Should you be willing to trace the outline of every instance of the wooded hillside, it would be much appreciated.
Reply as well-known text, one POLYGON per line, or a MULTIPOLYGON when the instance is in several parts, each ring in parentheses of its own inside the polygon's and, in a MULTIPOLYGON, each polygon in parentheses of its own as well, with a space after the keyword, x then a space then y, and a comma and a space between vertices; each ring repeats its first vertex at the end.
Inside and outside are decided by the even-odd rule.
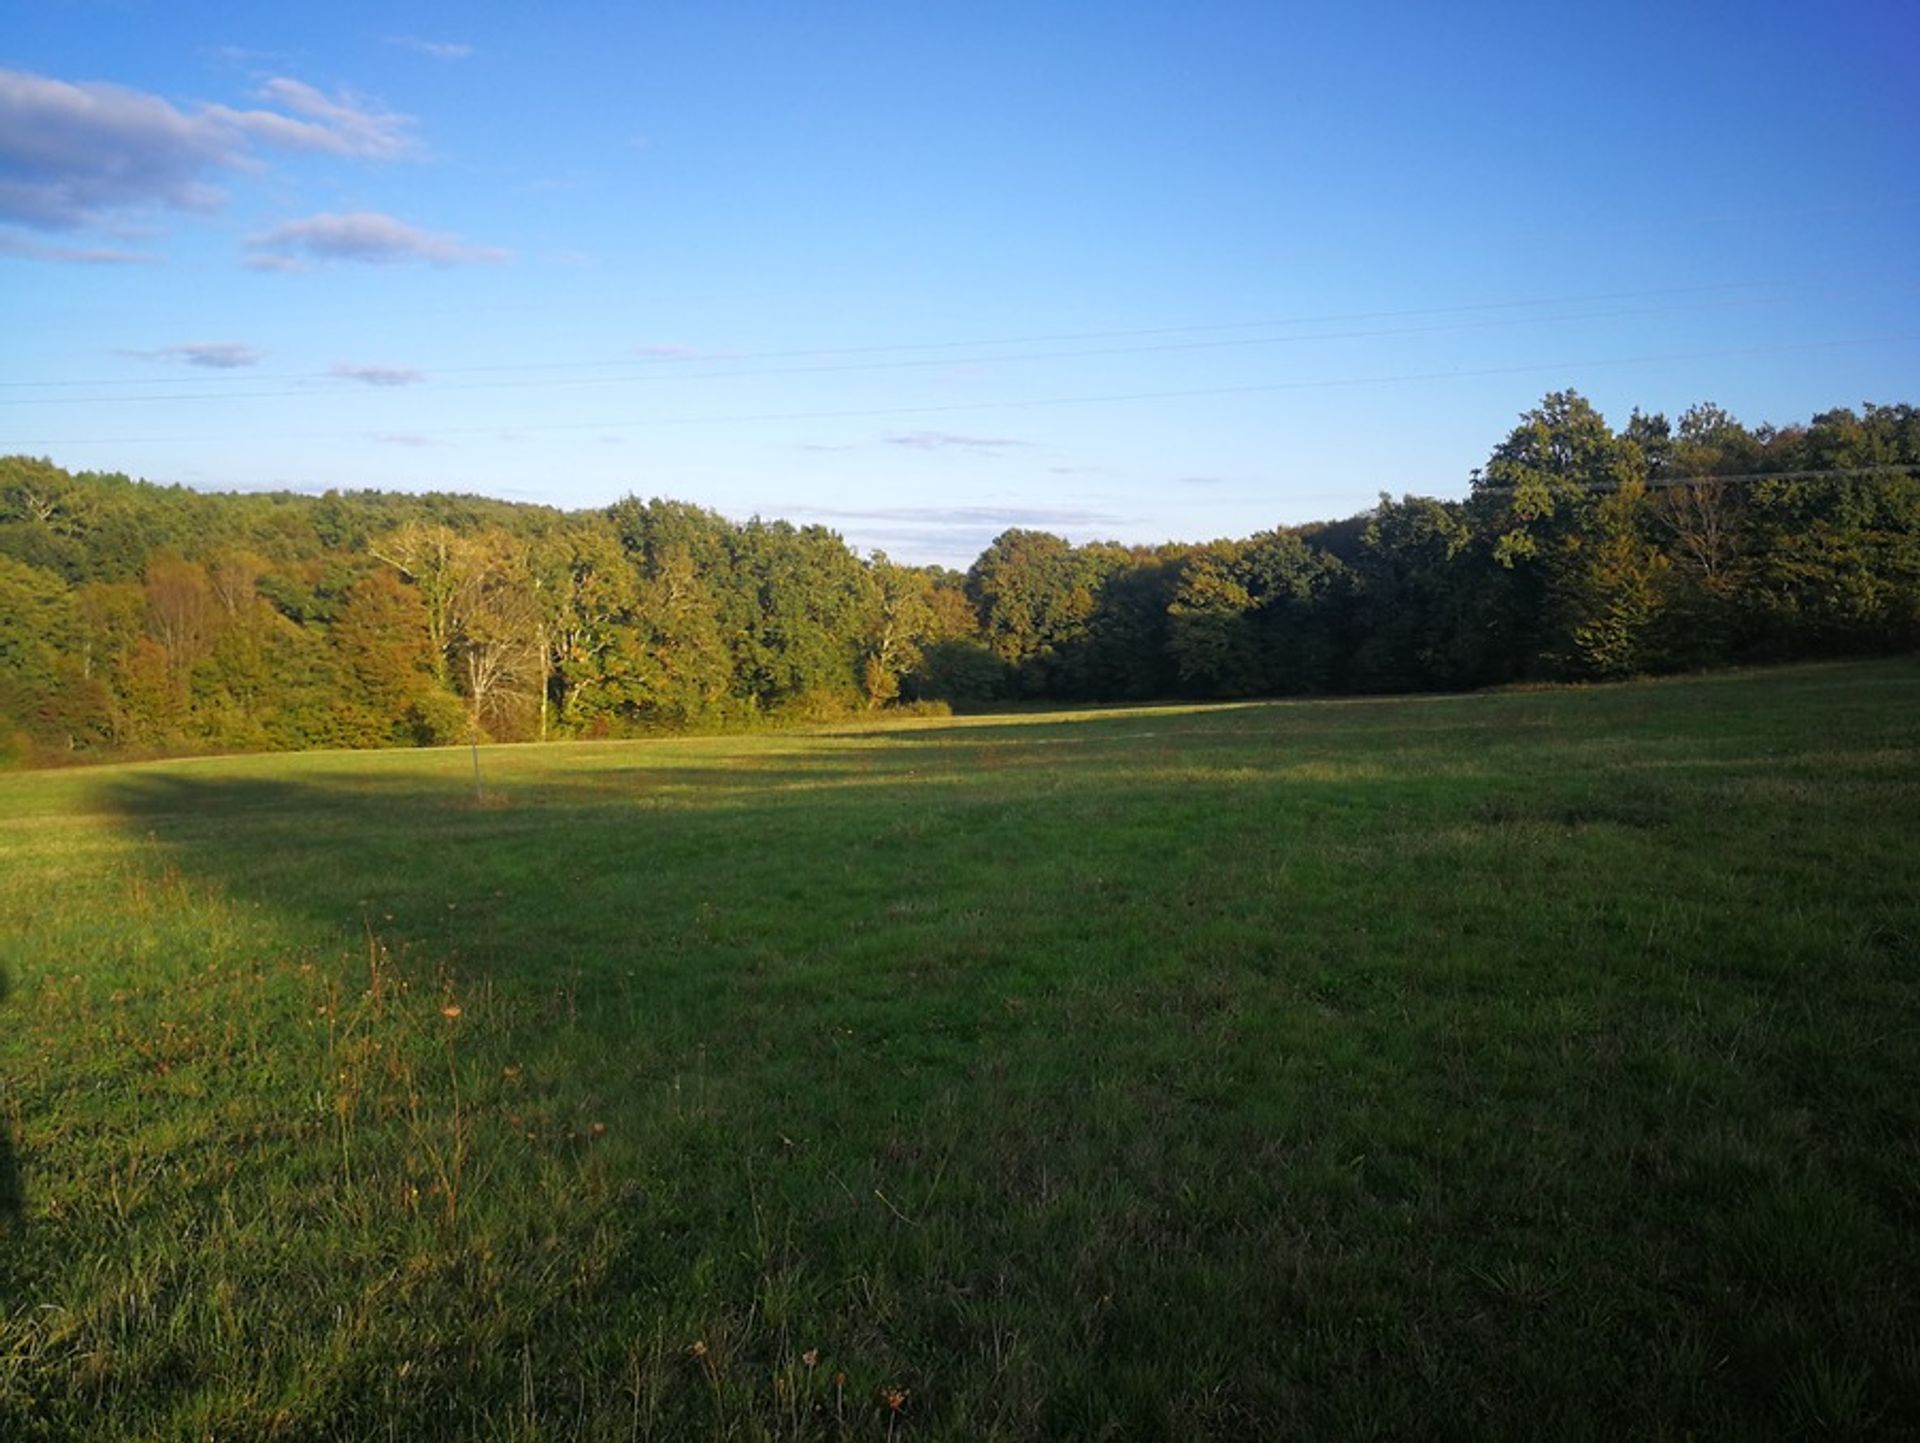
POLYGON ((0 758, 122 750, 364 747, 683 729, 824 716, 914 699, 976 705, 1016 699, 1096 700, 1466 688, 1531 679, 1602 678, 1739 661, 1905 649, 1920 645, 1920 411, 1907 404, 1825 412, 1800 425, 1747 427, 1710 404, 1669 420, 1637 413, 1617 431, 1575 392, 1549 394, 1493 451, 1464 502, 1387 495, 1363 516, 1201 544, 1080 544, 1035 531, 1004 532, 964 574, 857 555, 831 530, 756 519, 742 523, 681 501, 628 499, 579 513, 468 496, 379 493, 205 494, 16 457, 0 459, 0 758))

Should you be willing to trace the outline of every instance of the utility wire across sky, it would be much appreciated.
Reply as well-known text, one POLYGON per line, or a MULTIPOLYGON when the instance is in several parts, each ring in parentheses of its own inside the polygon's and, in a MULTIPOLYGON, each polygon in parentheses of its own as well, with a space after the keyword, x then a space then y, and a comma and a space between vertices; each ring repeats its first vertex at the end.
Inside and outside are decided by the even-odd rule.
MULTIPOLYGON (((540 380, 465 382, 432 385, 435 392, 579 387, 696 380, 700 381, 936 368, 956 366, 1218 350, 1312 342, 1438 334, 1528 324, 1554 324, 1666 314, 1737 306, 1777 304, 1788 297, 1771 297, 1702 303, 1691 306, 1645 307, 1531 317, 1487 319, 1426 326, 1170 343, 1125 347, 849 363, 836 365, 684 372, 540 380)), ((0 406, 135 404, 251 399, 325 397, 329 399, 365 395, 365 389, 347 377, 329 375, 334 385, 323 390, 312 388, 120 396, 106 395, 3 399, 0 406)))
MULTIPOLYGON (((798 421, 868 419, 1233 396, 1546 373, 1566 374, 1586 370, 1760 355, 1859 348, 1920 341, 1920 333, 1898 334, 1691 351, 1478 368, 1461 368, 1365 377, 1318 378, 1246 385, 861 409, 856 408, 724 415, 668 416, 514 425, 510 423, 424 430, 414 433, 422 438, 599 431, 679 426, 726 425, 798 421)), ((92 445, 144 445, 201 443, 214 438, 202 435, 155 435, 147 436, 88 437, 20 442, 0 441, 0 450, 37 450, 92 445)), ((345 430, 261 433, 248 439, 313 441, 365 436, 363 428, 345 430)), ((233 433, 223 433, 219 439, 236 439, 233 433)))
MULTIPOLYGON (((1778 296, 1737 298, 1704 306, 1781 303, 1805 295, 1810 288, 1757 281, 1461 304, 1452 306, 1347 312, 1264 320, 1044 334, 1013 337, 907 342, 878 345, 641 356, 419 368, 436 376, 625 368, 659 370, 672 379, 692 378, 679 368, 689 361, 720 362, 802 359, 970 349, 1271 329, 1308 325, 1471 315, 1489 312, 1767 290, 1785 291, 1778 296)), ((336 383, 352 379, 332 370, 264 374, 247 368, 230 375, 0 380, 0 389, 100 386, 170 386, 310 380, 336 383)), ((1416 334, 1452 328, 1432 327, 1142 347, 1140 351, 1416 334)), ((1049 353, 1036 357, 1001 355, 871 364, 913 366, 966 364, 1059 356, 1127 354, 1131 350, 1049 353)), ((1596 318, 1590 315, 1542 316, 1462 323, 1461 328, 1596 318)), ((1597 316, 1655 314, 1673 307, 1601 312, 1597 316)), ((778 375, 789 371, 721 371, 700 375, 778 375)))

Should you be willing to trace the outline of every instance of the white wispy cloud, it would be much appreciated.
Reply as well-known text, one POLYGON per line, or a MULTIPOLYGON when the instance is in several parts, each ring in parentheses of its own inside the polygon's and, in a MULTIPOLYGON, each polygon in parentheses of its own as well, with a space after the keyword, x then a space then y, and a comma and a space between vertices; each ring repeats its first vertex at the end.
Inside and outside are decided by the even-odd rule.
POLYGON ((395 387, 418 383, 426 379, 426 373, 416 368, 379 364, 359 364, 342 362, 331 366, 329 374, 338 378, 352 380, 379 387, 395 387))
POLYGON ((0 69, 0 221, 49 230, 79 228, 117 209, 149 205, 185 210, 212 210, 221 194, 204 180, 205 174, 236 164, 243 139, 224 124, 180 111, 160 97, 105 83, 72 84, 21 71, 0 69))
POLYGON ((370 438, 378 443, 409 448, 423 448, 436 444, 431 438, 417 433, 397 432, 381 432, 372 434, 370 438))
POLYGON ((103 81, 70 82, 18 69, 0 68, 0 223, 44 231, 64 231, 99 225, 122 213, 147 209, 204 212, 217 208, 225 197, 216 180, 253 163, 255 146, 381 160, 393 160, 416 150, 411 118, 381 109, 347 93, 329 95, 303 82, 282 77, 266 81, 256 96, 267 108, 242 109, 209 103, 184 108, 159 95, 103 81))
POLYGON ((241 66, 263 66, 269 64, 277 65, 292 58, 286 52, 260 49, 229 43, 213 46, 203 52, 212 58, 228 65, 241 66))
POLYGON ((388 215, 372 211, 343 214, 324 213, 282 224, 247 241, 250 254, 247 265, 258 270, 299 270, 314 262, 343 261, 367 264, 423 263, 439 266, 475 263, 496 263, 510 259, 509 251, 473 244, 458 236, 421 230, 388 215))
POLYGON ((475 48, 469 43, 453 41, 437 41, 411 36, 389 36, 385 38, 385 44, 409 50, 432 59, 444 61, 456 61, 471 58, 475 48))
POLYGON ((974 505, 925 506, 846 509, 793 505, 779 509, 785 514, 851 521, 905 522, 923 526, 956 527, 995 527, 1084 526, 1114 524, 1126 519, 1108 512, 1089 508, 974 505))
POLYGON ((330 95, 304 82, 283 76, 266 80, 255 95, 278 109, 237 110, 222 106, 210 106, 202 113, 251 137, 283 148, 377 160, 396 160, 419 151, 412 117, 385 110, 346 91, 330 95))
POLYGON ((209 369, 227 370, 255 366, 263 357, 261 351, 249 344, 231 341, 203 341, 174 344, 147 350, 135 350, 124 353, 145 359, 171 362, 209 369))
POLYGON ((816 517, 842 532, 851 544, 963 567, 1009 528, 1059 530, 1085 534, 1118 522, 1123 519, 1098 510, 1067 508, 973 506, 935 507, 880 508, 869 511, 810 510, 799 507, 786 508, 783 513, 799 518, 816 517))
POLYGON ((963 569, 984 550, 1004 528, 983 527, 963 528, 855 525, 844 528, 847 541, 857 549, 880 550, 896 556, 907 554, 922 562, 935 562, 963 569))

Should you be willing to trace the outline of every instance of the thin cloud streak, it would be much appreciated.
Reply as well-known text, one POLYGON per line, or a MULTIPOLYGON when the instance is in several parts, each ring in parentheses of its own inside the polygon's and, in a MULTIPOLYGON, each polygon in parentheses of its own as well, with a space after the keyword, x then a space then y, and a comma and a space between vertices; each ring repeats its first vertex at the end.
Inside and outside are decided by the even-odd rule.
POLYGON ((236 66, 258 66, 271 63, 276 65, 293 58, 285 52, 258 49, 232 44, 221 44, 212 47, 204 53, 223 63, 236 66))
POLYGON ((409 50, 431 59, 450 62, 468 59, 474 54, 474 46, 465 42, 429 40, 410 36, 390 36, 385 38, 385 43, 391 46, 409 50))
POLYGON ((797 521, 827 524, 858 549, 906 553, 942 564, 969 565, 996 537, 1010 529, 1068 530, 1084 534, 1126 523, 1126 517, 1091 508, 978 505, 883 507, 860 509, 791 504, 765 508, 769 513, 787 516, 797 521))
POLYGON ((455 235, 423 231, 392 216, 373 211, 342 214, 324 213, 285 223, 248 240, 250 268, 268 270, 299 270, 314 262, 342 261, 365 264, 423 263, 438 266, 505 262, 511 253, 502 249, 473 244, 455 235))
POLYGON ((256 366, 263 357, 261 351, 245 342, 208 342, 181 343, 147 350, 128 350, 125 354, 149 360, 174 362, 207 369, 228 370, 256 366))
POLYGON ((351 380, 378 387, 396 387, 419 383, 427 380, 426 373, 416 368, 377 364, 358 364, 341 362, 332 366, 328 374, 339 379, 351 380))
POLYGON ((856 523, 834 527, 855 550, 886 552, 897 560, 911 556, 916 564, 936 564, 963 571, 973 563, 1007 527, 989 525, 958 527, 871 526, 856 523))
POLYGON ((888 435, 884 439, 891 445, 926 451, 963 450, 990 452, 1011 448, 1028 446, 1032 443, 1020 439, 971 436, 936 431, 920 431, 888 435))
POLYGON ((226 121, 244 132, 283 148, 378 160, 394 160, 417 152, 412 117, 372 108, 370 104, 345 92, 330 96, 303 82, 283 76, 267 80, 257 93, 259 99, 280 106, 280 111, 257 110, 239 111, 217 106, 207 108, 206 114, 226 121))
POLYGON ((1002 506, 943 506, 852 509, 794 505, 781 509, 792 514, 853 521, 883 521, 912 523, 922 526, 996 526, 1000 527, 1105 525, 1121 523, 1127 518, 1093 509, 1002 506))

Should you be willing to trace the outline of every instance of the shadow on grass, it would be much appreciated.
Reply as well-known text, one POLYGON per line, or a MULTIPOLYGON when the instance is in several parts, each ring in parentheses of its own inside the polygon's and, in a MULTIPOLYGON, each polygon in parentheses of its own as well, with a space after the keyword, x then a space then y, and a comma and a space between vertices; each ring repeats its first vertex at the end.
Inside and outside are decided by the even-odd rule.
MULTIPOLYGON (((586 754, 528 774, 503 756, 478 800, 464 777, 366 771, 278 777, 149 772, 119 778, 104 800, 128 833, 146 840, 167 869, 269 911, 357 934, 366 915, 383 935, 437 947, 453 943, 467 961, 538 973, 549 956, 598 954, 626 966, 639 953, 673 953, 705 930, 695 913, 715 909, 774 948, 801 932, 824 946, 833 928, 858 931, 873 924, 872 909, 943 896, 957 906, 983 873, 1012 885, 1023 867, 1041 883, 1074 857, 1077 838, 1061 828, 1076 803, 1113 807, 1154 831, 1154 815, 1194 790, 1160 778, 1114 776, 1114 748, 1066 744, 982 750, 980 737, 930 739, 918 747, 823 748, 797 757, 716 754, 713 763, 605 766, 586 754), (965 881, 946 872, 957 857, 970 863, 965 881)), ((1236 782, 1246 797, 1279 790, 1274 781, 1236 782)), ((1141 766, 1164 763, 1142 742, 1141 766)))
POLYGON ((1120 1007, 1182 1004, 1174 978, 1221 968, 1267 968, 1312 929, 1349 931, 1352 906, 1383 886, 1368 842, 1398 778, 1288 775, 1293 758, 1196 737, 1194 756, 1154 735, 1127 746, 1091 744, 1096 728, 1081 723, 1047 746, 1005 745, 986 757, 970 734, 876 747, 851 741, 789 752, 723 751, 621 765, 595 750, 493 758, 482 801, 457 769, 226 775, 207 767, 117 777, 103 800, 162 868, 285 926, 283 945, 349 978, 376 938, 437 985, 497 986, 516 1018, 512 1043, 583 1095, 627 1085, 590 1057, 636 1056, 670 1075, 705 1062, 757 1097, 777 1074, 788 1133, 806 1121, 828 1136, 867 1105, 906 1115, 1017 1053, 1066 1093, 1093 1062, 1055 1047, 1045 1029, 1079 1027, 1088 998, 1116 988, 1120 1007), (1281 921, 1273 878, 1323 849, 1352 896, 1320 886, 1290 896, 1281 921))
MULTIPOLYGON (((0 1116, 0 1230, 17 1230, 25 1227, 25 1192, 23 1179, 13 1145, 11 1121, 0 1116)), ((8 973, 0 966, 0 1008, 6 1004, 10 989, 8 973)))
MULTIPOLYGON (((485 754, 485 794, 477 799, 464 772, 424 758, 421 766, 238 776, 210 768, 138 771, 114 779, 100 801, 167 866, 256 906, 356 936, 365 929, 459 954, 482 970, 540 974, 558 957, 695 972, 700 961, 808 955, 828 961, 846 939, 880 946, 896 916, 970 930, 979 949, 1008 957, 1028 940, 1097 939, 1143 961, 1155 943, 1127 927, 1166 928, 1152 896, 1211 909, 1243 878, 1250 896, 1267 896, 1271 869, 1334 858, 1327 881, 1352 893, 1300 899, 1338 929, 1376 901, 1383 824, 1401 849, 1452 829, 1569 825, 1596 786, 1574 736, 1557 752, 1488 724, 1464 747, 1453 714, 1409 717, 1367 704, 1212 709, 816 735, 777 750, 731 747, 662 754, 640 745, 616 760, 599 750, 485 754), (1053 910, 1022 934, 996 938, 981 916, 1009 894, 1053 910), (1496 817, 1485 812, 1490 794, 1513 796, 1496 817), (1522 754, 1530 769, 1508 775, 1506 758, 1522 754)), ((953 938, 920 928, 910 945, 954 951, 953 938)))
MULTIPOLYGON (((109 778, 99 799, 166 881, 139 894, 154 918, 180 898, 179 954, 199 964, 203 898, 217 927, 351 997, 390 944, 436 1049, 457 1016, 464 1103, 484 1127, 476 1216, 528 1244, 488 1349, 451 1337, 496 1390, 446 1394, 483 1410, 550 1370, 555 1397, 631 1377, 667 1391, 666 1437, 732 1431, 705 1414, 732 1319, 732 1379, 763 1379, 821 1338, 854 1357, 855 1392, 907 1382, 932 1436, 1567 1436, 1777 1432, 1777 1378, 1824 1345, 1886 1374, 1912 1335, 1906 1225, 1873 1221, 1912 1153, 1882 1165, 1883 1138, 1907 1137, 1904 1053, 1864 1056, 1856 1037, 1908 994, 1880 953, 1850 959, 1788 913, 1859 913, 1873 878, 1812 851, 1798 875, 1767 854, 1749 889, 1710 893, 1691 856, 1751 862, 1742 833, 1886 834, 1880 795, 1792 790, 1714 812, 1666 762, 1732 760, 1833 743, 1823 722, 1755 709, 1703 724, 1660 711, 1654 691, 1394 706, 1362 702, 965 724, 687 747, 485 753, 486 796, 444 758, 150 769, 109 778), (1779 1012, 1770 989, 1818 960, 1833 1025, 1779 1012), (582 1281, 559 1296, 548 1234, 571 1240, 582 1281), (1781 1123, 1810 1114, 1793 1078, 1818 1078, 1825 1126, 1781 1123), (663 1364, 606 1352, 625 1336, 655 1339, 663 1364), (1619 769, 1623 726, 1651 732, 1619 769), (1773 959, 1774 971, 1719 967, 1717 957, 1773 959), (1770 1307, 1778 1338, 1741 1331, 1770 1307)), ((397 1178, 438 1134, 422 1129, 382 1165, 397 1178)), ((46 1161, 35 1199, 50 1218, 56 1167, 46 1161)), ((373 1402, 421 1410, 412 1383, 373 1402)))

